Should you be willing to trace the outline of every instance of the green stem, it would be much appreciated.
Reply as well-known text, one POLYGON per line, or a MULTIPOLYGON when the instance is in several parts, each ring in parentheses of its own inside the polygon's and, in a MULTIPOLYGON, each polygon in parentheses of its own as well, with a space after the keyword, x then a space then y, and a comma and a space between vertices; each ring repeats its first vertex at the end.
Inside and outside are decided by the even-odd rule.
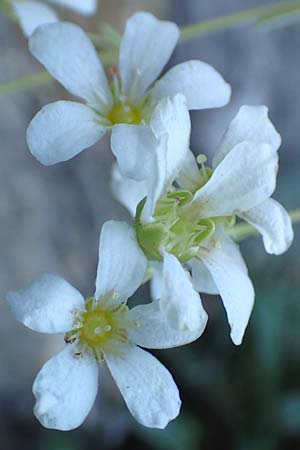
MULTIPOLYGON (((0 83, 0 96, 4 94, 8 94, 23 90, 30 89, 50 84, 55 80, 50 76, 46 70, 41 71, 36 73, 13 81, 8 82, 0 83)), ((102 52, 99 54, 104 65, 110 65, 114 63, 118 54, 118 50, 113 50, 108 52, 102 52)))
MULTIPOLYGON (((271 4, 211 19, 182 27, 181 32, 180 40, 184 41, 237 26, 247 23, 259 21, 272 18, 279 18, 294 13, 300 14, 300 0, 286 0, 286 1, 274 4, 271 4)), ((35 74, 13 81, 0 83, 0 95, 40 86, 48 84, 52 82, 51 78, 44 70, 35 74)), ((117 60, 118 52, 116 48, 107 51, 98 53, 104 65, 108 65, 115 64, 117 60)), ((103 42, 103 38, 92 34, 91 37, 96 44, 103 42)), ((118 41, 118 35, 115 31, 110 37, 114 44, 118 41)))
MULTIPOLYGON (((233 227, 234 228, 228 230, 228 233, 238 242, 242 241, 243 240, 248 237, 257 235, 259 234, 257 230, 247 223, 242 222, 244 223, 239 223, 233 227)), ((295 224, 300 223, 300 208, 290 211, 289 214, 293 224, 295 224)))
POLYGON ((0 83, 0 95, 11 93, 22 90, 34 88, 54 82, 53 78, 45 71, 40 71, 38 73, 21 78, 17 80, 4 83, 0 83))
POLYGON ((200 36, 238 26, 248 23, 254 22, 272 17, 279 17, 287 15, 285 14, 300 13, 300 4, 299 0, 292 0, 278 3, 261 6, 243 11, 231 14, 182 27, 181 32, 180 40, 184 41, 195 38, 200 36))

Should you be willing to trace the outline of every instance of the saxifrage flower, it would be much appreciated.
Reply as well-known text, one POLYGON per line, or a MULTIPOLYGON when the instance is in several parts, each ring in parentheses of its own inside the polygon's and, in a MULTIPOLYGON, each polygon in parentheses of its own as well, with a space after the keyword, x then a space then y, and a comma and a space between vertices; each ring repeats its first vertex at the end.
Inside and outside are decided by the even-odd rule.
MULTIPOLYGON (((191 271, 194 286, 198 291, 221 295, 231 329, 231 337, 235 344, 241 343, 254 304, 254 290, 245 264, 238 247, 230 237, 230 229, 234 224, 237 217, 246 220, 262 234, 265 249, 269 253, 280 254, 287 250, 293 240, 293 232, 289 215, 281 205, 270 197, 275 190, 278 165, 278 151, 281 139, 268 117, 268 109, 264 106, 243 106, 230 125, 222 140, 211 167, 205 167, 205 157, 200 157, 200 170, 193 155, 188 148, 190 125, 187 107, 182 96, 177 95, 163 101, 154 111, 148 129, 141 132, 140 128, 132 127, 126 143, 131 149, 130 158, 128 152, 116 152, 120 169, 114 169, 113 189, 117 197, 125 204, 135 216, 135 228, 138 242, 154 268, 152 293, 156 298, 166 281, 162 271, 169 253, 191 271)), ((194 311, 194 299, 186 297, 185 314, 177 315, 181 307, 168 301, 166 311, 173 326, 192 329, 194 322, 188 323, 188 306, 194 311)), ((176 270, 172 281, 176 284, 176 270)))
POLYGON ((119 59, 119 69, 112 69, 112 82, 108 80, 100 60, 89 38, 79 26, 69 23, 60 23, 44 25, 38 28, 29 40, 29 47, 33 55, 45 66, 49 73, 61 83, 71 93, 85 102, 59 101, 46 106, 32 119, 27 132, 27 142, 32 153, 42 164, 49 165, 68 160, 97 142, 110 129, 114 138, 115 125, 120 123, 124 125, 115 138, 115 146, 124 147, 127 131, 133 124, 143 127, 149 123, 153 110, 163 97, 178 93, 185 95, 189 109, 197 109, 221 107, 229 101, 231 91, 229 86, 215 69, 203 62, 196 60, 186 62, 173 67, 161 78, 155 82, 171 55, 179 37, 179 30, 175 23, 157 20, 151 13, 141 12, 135 14, 127 21, 124 34, 121 41, 119 59))
MULTIPOLYGON (((70 430, 79 426, 85 419, 92 407, 98 390, 98 365, 105 361, 131 413, 139 423, 148 427, 163 428, 178 415, 181 403, 177 387, 172 377, 165 367, 153 356, 139 347, 159 349, 179 346, 191 342, 199 337, 205 328, 207 317, 203 311, 202 326, 192 332, 179 332, 170 327, 160 307, 160 301, 134 307, 130 310, 127 305, 127 300, 142 283, 146 272, 147 260, 136 242, 134 232, 126 223, 111 221, 104 224, 101 233, 95 295, 84 300, 80 292, 63 279, 54 275, 46 274, 42 276, 28 288, 22 291, 9 293, 7 298, 14 316, 27 327, 33 330, 45 333, 65 333, 66 346, 63 351, 49 360, 42 368, 36 378, 33 387, 33 392, 36 398, 35 415, 45 427, 63 430, 70 430)), ((190 279, 186 275, 185 290, 192 289, 190 279)))

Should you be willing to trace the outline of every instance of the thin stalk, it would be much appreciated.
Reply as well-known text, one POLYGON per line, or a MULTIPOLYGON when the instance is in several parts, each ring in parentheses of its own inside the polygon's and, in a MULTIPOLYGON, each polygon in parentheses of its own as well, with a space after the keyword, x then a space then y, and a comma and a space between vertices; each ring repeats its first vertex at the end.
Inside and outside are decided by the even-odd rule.
MULTIPOLYGON (((6 94, 14 93, 15 92, 34 88, 50 84, 55 81, 48 73, 45 69, 34 74, 12 81, 8 82, 0 83, 0 96, 6 94)), ((108 52, 101 52, 99 55, 104 65, 109 65, 113 64, 116 60, 118 54, 118 50, 113 50, 108 52)))
MULTIPOLYGON (((181 32, 180 41, 186 41, 201 36, 220 31, 247 23, 262 21, 265 19, 278 18, 294 13, 300 14, 300 0, 287 0, 283 2, 262 6, 231 14, 188 25, 181 28, 181 32)), ((0 83, 0 95, 7 94, 21 90, 28 89, 48 84, 52 82, 51 78, 44 70, 35 74, 31 75, 12 81, 0 83)), ((99 55, 104 65, 116 64, 118 54, 118 50, 114 48, 108 51, 100 52, 99 55)), ((103 42, 103 38, 92 33, 91 38, 97 44, 103 42)), ((110 37, 114 41, 110 43, 116 44, 119 35, 115 32, 110 37)))
POLYGON ((53 78, 49 75, 47 71, 40 71, 41 72, 21 78, 10 82, 0 83, 0 95, 13 93, 19 91, 38 87, 49 84, 54 82, 53 78))
POLYGON ((200 36, 205 35, 248 23, 259 21, 271 17, 278 18, 287 14, 298 13, 300 12, 300 4, 299 0, 294 0, 261 6, 254 8, 223 16, 197 23, 188 25, 181 27, 180 41, 185 41, 196 38, 200 36))

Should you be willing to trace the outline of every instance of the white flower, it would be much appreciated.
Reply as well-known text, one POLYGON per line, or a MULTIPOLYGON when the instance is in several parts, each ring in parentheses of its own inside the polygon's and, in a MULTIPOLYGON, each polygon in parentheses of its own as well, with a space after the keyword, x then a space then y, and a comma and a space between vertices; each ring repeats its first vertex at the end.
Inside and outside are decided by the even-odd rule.
MULTIPOLYGON (((268 109, 263 106, 243 106, 229 127, 223 138, 213 162, 213 169, 205 166, 205 158, 200 156, 200 171, 194 157, 185 144, 189 136, 189 122, 188 115, 184 120, 183 103, 179 109, 178 96, 166 100, 160 105, 161 110, 151 122, 152 140, 142 141, 137 131, 133 131, 129 141, 134 156, 140 148, 136 161, 127 160, 120 165, 120 171, 115 168, 113 174, 114 194, 133 212, 139 200, 146 199, 139 203, 135 217, 135 225, 138 242, 149 260, 160 261, 163 268, 166 263, 166 253, 170 253, 191 269, 194 286, 198 291, 221 295, 231 328, 231 337, 235 344, 240 344, 252 310, 254 299, 254 291, 244 262, 237 246, 227 233, 234 222, 236 216, 246 220, 262 234, 265 249, 269 253, 280 254, 287 250, 293 240, 293 232, 289 215, 279 203, 270 198, 275 189, 278 164, 278 149, 282 140, 268 117, 268 109), (133 178, 128 186, 125 176, 133 178), (167 114, 172 103, 173 115, 167 114), (176 178, 177 188, 172 184, 176 178)), ((158 296, 165 283, 164 276, 158 275, 160 263, 156 263, 153 296, 158 296)), ((184 325, 193 330, 192 323, 184 325)), ((187 301, 194 309, 194 301, 187 301)), ((176 327, 181 324, 170 321, 176 327)), ((174 283, 177 274, 174 270, 174 283)), ((175 311, 179 306, 174 304, 175 311)))
POLYGON ((189 109, 200 109, 224 106, 230 98, 230 87, 215 69, 202 61, 189 61, 175 66, 153 85, 173 52, 179 36, 179 29, 174 23, 158 20, 151 14, 144 12, 135 13, 127 22, 120 47, 119 69, 112 69, 112 83, 108 81, 95 49, 87 35, 76 25, 68 23, 49 24, 39 27, 29 40, 29 46, 32 53, 46 68, 50 74, 60 82, 69 92, 85 102, 59 101, 45 106, 34 118, 28 128, 27 141, 32 154, 46 166, 70 159, 85 149, 93 145, 108 131, 112 131, 115 152, 126 150, 127 131, 138 126, 142 134, 145 129, 155 107, 162 98, 179 92, 185 95, 189 109))
POLYGON ((84 15, 91 15, 96 13, 97 9, 97 0, 46 0, 32 1, 14 0, 11 4, 23 31, 28 38, 38 26, 45 24, 58 22, 58 17, 52 8, 47 5, 47 3, 56 4, 63 7, 72 9, 84 15))
MULTIPOLYGON (((127 298, 131 296, 142 283, 146 272, 147 261, 136 242, 133 230, 126 223, 111 221, 104 224, 101 234, 99 249, 99 262, 96 281, 96 290, 94 296, 85 300, 79 292, 63 279, 53 275, 45 274, 27 289, 17 292, 9 293, 7 297, 11 309, 16 319, 33 330, 45 333, 65 333, 66 346, 64 350, 45 364, 37 376, 33 386, 33 392, 36 398, 35 415, 45 427, 63 430, 69 430, 78 427, 84 420, 93 406, 98 388, 98 363, 105 361, 130 411, 138 422, 148 427, 163 428, 178 415, 181 403, 177 387, 172 377, 165 367, 153 356, 140 348, 168 348, 183 345, 196 339, 200 336, 205 326, 207 317, 203 316, 202 328, 192 332, 179 332, 169 327, 160 308, 160 301, 135 307, 131 310, 126 306, 127 298)), ((186 277, 186 287, 190 287, 191 281, 186 277)))

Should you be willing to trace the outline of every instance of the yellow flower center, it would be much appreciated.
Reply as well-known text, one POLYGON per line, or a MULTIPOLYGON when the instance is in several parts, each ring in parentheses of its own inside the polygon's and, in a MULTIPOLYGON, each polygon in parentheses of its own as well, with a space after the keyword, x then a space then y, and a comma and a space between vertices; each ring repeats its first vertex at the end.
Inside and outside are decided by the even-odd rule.
POLYGON ((83 323, 81 331, 81 340, 85 342, 90 346, 97 345, 104 345, 110 339, 111 339, 114 327, 113 314, 111 313, 99 310, 100 311, 94 310, 96 311, 88 311, 84 313, 83 318, 83 323))
POLYGON ((111 292, 99 300, 92 298, 88 298, 85 303, 85 309, 75 311, 75 319, 73 329, 66 334, 65 339, 66 343, 70 343, 77 342, 81 354, 88 350, 97 360, 102 361, 105 357, 106 352, 112 353, 116 355, 120 355, 128 341, 128 330, 138 324, 130 320, 129 309, 124 303, 115 305, 114 300, 116 296, 115 292, 111 292))
POLYGON ((133 124, 137 125, 141 123, 142 119, 142 113, 141 109, 132 105, 128 102, 119 102, 113 106, 113 108, 109 111, 107 115, 107 119, 113 124, 124 123, 129 124, 133 124))

